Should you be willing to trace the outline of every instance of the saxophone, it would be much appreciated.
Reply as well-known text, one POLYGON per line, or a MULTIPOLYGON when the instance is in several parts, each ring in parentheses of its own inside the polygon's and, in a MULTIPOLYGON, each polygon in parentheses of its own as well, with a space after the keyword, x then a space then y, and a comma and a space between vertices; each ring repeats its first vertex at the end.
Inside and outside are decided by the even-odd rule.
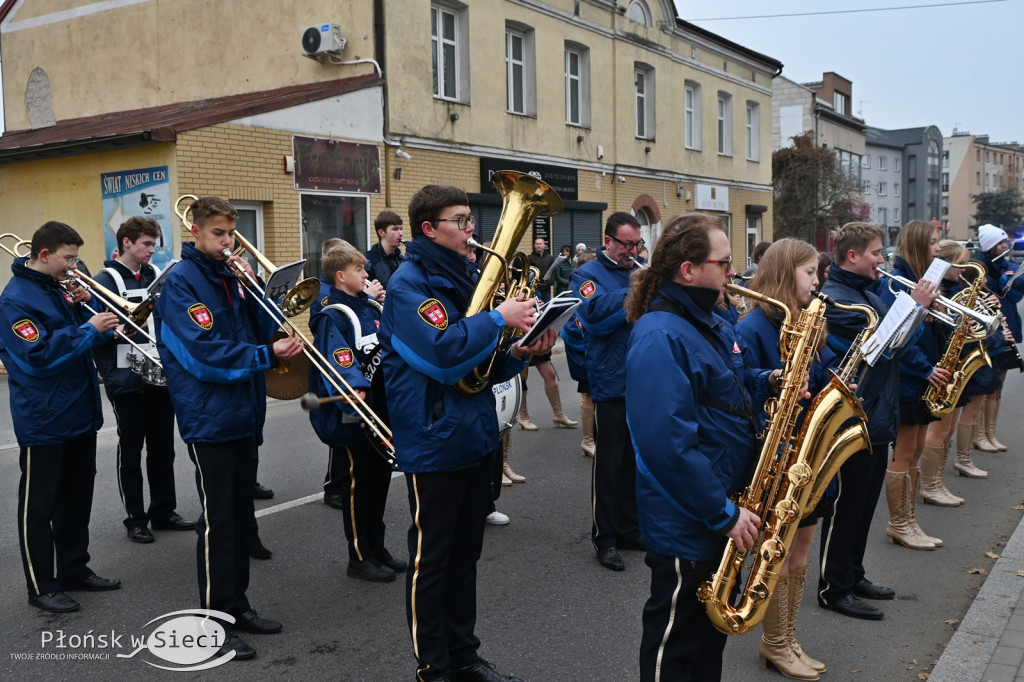
POLYGON ((748 552, 739 552, 730 538, 715 575, 698 589, 698 598, 705 603, 709 617, 716 628, 727 634, 742 634, 756 626, 764 617, 769 598, 779 578, 779 571, 795 537, 799 521, 812 507, 808 506, 808 495, 816 489, 815 480, 819 464, 814 458, 820 451, 811 452, 801 446, 810 425, 807 419, 798 432, 803 384, 808 380, 813 360, 824 332, 825 302, 819 294, 803 311, 794 325, 790 310, 783 303, 752 290, 728 283, 726 290, 782 308, 785 316, 780 335, 779 344, 783 365, 779 394, 765 402, 768 424, 761 453, 751 483, 736 500, 737 504, 758 515, 763 520, 757 540, 750 552, 749 574, 738 603, 734 606, 730 596, 748 562, 748 552))
MULTIPOLYGON (((951 376, 949 382, 939 388, 929 384, 922 397, 922 401, 933 416, 941 418, 951 413, 955 408, 971 376, 983 366, 991 366, 991 361, 978 334, 974 328, 974 320, 964 314, 950 336, 948 348, 936 366, 950 372, 951 376), (969 341, 979 341, 976 348, 961 358, 963 347, 969 341)), ((985 282, 985 271, 982 265, 972 262, 962 264, 953 264, 952 267, 971 269, 975 271, 975 277, 970 286, 957 293, 954 299, 968 308, 973 309, 985 282)))

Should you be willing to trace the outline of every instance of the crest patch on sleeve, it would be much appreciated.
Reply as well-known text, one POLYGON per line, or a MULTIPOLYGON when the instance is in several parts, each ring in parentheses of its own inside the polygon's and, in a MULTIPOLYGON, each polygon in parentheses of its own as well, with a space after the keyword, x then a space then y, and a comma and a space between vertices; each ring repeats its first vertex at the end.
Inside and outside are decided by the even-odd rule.
POLYGON ((581 297, 588 298, 593 296, 596 291, 596 285, 591 279, 581 284, 579 289, 581 297))
POLYGON ((40 336, 38 329, 30 319, 24 319, 13 324, 12 328, 18 337, 28 342, 34 342, 38 340, 40 336))
POLYGON ((210 330, 213 325, 213 316, 205 304, 201 303, 196 303, 188 308, 188 313, 193 321, 204 330, 210 330))
POLYGON ((353 365, 354 359, 353 351, 348 347, 338 349, 333 352, 334 359, 337 364, 343 368, 348 368, 353 365))
POLYGON ((422 320, 431 326, 439 330, 445 330, 448 325, 448 317, 445 309, 442 303, 436 298, 432 298, 427 300, 419 306, 418 312, 422 320))

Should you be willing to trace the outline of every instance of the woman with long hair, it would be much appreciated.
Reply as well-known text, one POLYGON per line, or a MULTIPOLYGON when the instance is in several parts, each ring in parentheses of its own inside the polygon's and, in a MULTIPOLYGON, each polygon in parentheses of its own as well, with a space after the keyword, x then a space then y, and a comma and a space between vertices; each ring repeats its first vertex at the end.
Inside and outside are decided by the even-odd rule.
MULTIPOLYGON (((819 515, 817 510, 801 521, 794 540, 780 569, 778 582, 762 624, 763 634, 758 646, 760 665, 765 668, 770 661, 783 675, 793 679, 816 680, 826 668, 825 664, 807 655, 796 640, 795 626, 806 581, 808 553, 814 537, 819 515)), ((789 309, 794 321, 811 302, 819 285, 818 274, 818 253, 813 246, 803 241, 787 238, 775 242, 763 253, 757 270, 749 284, 749 288, 779 301, 789 309)), ((778 343, 785 313, 773 304, 755 300, 751 309, 743 315, 736 327, 746 352, 752 356, 752 364, 761 367, 783 367, 778 343)), ((810 387, 812 395, 822 389, 829 381, 826 368, 836 363, 835 355, 824 346, 825 334, 822 334, 818 356, 813 366, 810 387)))
MULTIPOLYGON (((942 545, 942 539, 925 534, 915 520, 915 504, 920 462, 924 449, 929 424, 936 420, 920 400, 928 385, 939 387, 950 381, 950 372, 935 366, 942 354, 931 326, 937 323, 930 316, 922 323, 923 327, 904 348, 900 356, 901 379, 900 396, 900 423, 892 456, 886 471, 885 489, 890 512, 886 533, 890 541, 917 550, 930 550, 942 545)), ((905 224, 898 236, 893 272, 916 284, 924 275, 939 252, 937 229, 928 222, 914 220, 905 224)), ((890 280, 882 284, 880 295, 889 306, 895 301, 897 287, 890 280)))

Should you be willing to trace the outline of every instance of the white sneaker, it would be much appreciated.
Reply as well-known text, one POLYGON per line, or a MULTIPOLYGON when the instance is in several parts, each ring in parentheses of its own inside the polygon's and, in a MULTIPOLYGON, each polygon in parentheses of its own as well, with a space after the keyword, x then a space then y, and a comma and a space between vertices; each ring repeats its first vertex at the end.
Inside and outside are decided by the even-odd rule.
POLYGON ((508 525, 510 522, 510 517, 498 511, 492 511, 485 519, 486 524, 500 526, 508 525))

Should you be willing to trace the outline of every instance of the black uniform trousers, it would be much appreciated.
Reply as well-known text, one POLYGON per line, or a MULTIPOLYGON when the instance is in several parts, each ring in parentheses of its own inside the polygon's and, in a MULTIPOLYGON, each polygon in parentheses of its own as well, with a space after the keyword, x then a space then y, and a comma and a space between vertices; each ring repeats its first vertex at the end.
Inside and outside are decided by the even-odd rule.
POLYGON ((197 539, 197 573, 201 608, 223 611, 230 614, 237 614, 251 609, 246 596, 249 581, 249 549, 254 534, 255 520, 252 490, 254 479, 254 460, 257 450, 256 440, 252 437, 220 443, 188 443, 189 456, 195 467, 195 475, 202 511, 196 525, 197 539))
POLYGON ((120 395, 111 399, 117 423, 119 439, 117 458, 117 471, 120 496, 127 515, 123 523, 128 528, 147 526, 149 520, 167 520, 176 509, 174 472, 174 414, 169 392, 165 387, 147 386, 141 391, 120 395), (147 511, 144 502, 142 464, 142 453, 144 444, 146 449, 146 477, 149 483, 150 503, 147 511))
POLYGON ((826 604, 832 604, 847 595, 852 594, 854 585, 865 577, 863 560, 872 519, 884 480, 889 456, 889 444, 873 445, 873 451, 864 450, 850 457, 841 467, 837 475, 838 493, 832 504, 832 514, 823 518, 820 541, 820 573, 818 585, 818 599, 826 604))
POLYGON ((722 654, 728 636, 714 628, 707 614, 705 605, 697 599, 697 591, 700 585, 711 578, 718 566, 719 560, 696 562, 647 551, 645 562, 651 570, 651 583, 650 596, 644 607, 642 619, 643 629, 639 660, 641 682, 678 682, 720 680, 722 672, 722 654))
POLYGON ((425 681, 442 677, 451 669, 475 664, 480 641, 474 634, 476 615, 476 565, 481 555, 487 505, 490 499, 491 458, 491 453, 469 467, 453 471, 406 474, 412 523, 407 534, 411 565, 406 577, 406 611, 415 655, 418 661, 417 680, 425 681))
POLYGON ((89 526, 96 469, 96 433, 90 432, 59 445, 21 447, 19 458, 21 473, 18 491, 18 510, 17 517, 19 544, 29 597, 62 590, 65 583, 79 582, 94 574, 88 567, 89 526))
POLYGON ((619 540, 637 540, 641 536, 638 524, 636 494, 636 460, 626 419, 625 400, 595 402, 596 412, 595 428, 596 434, 596 455, 593 461, 591 494, 593 513, 592 540, 595 548, 599 550, 617 546, 619 540))
POLYGON ((343 512, 344 532, 348 544, 349 560, 354 561, 363 561, 369 558, 379 558, 384 547, 385 525, 383 520, 392 473, 391 465, 363 438, 348 447, 330 448, 329 467, 324 487, 326 494, 341 496, 344 501, 343 512))

